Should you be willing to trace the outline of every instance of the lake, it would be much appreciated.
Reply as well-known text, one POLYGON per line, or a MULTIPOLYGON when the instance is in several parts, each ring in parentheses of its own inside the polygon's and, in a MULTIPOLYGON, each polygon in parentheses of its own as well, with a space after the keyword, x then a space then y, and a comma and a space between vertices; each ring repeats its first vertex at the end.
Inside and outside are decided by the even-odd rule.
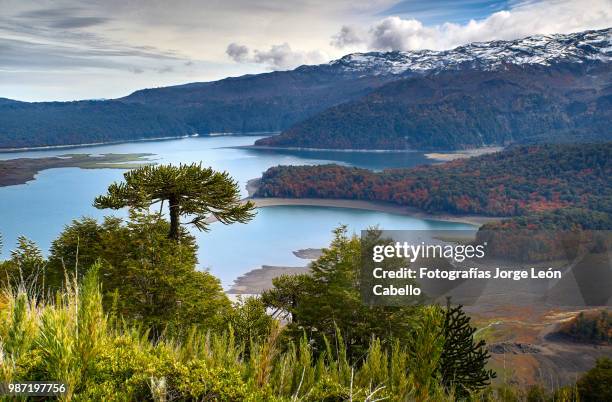
MULTIPOLYGON (((208 233, 194 232, 198 241, 200 266, 220 278, 225 288, 229 287, 235 278, 250 270, 264 265, 303 266, 306 261, 293 256, 292 251, 303 248, 327 246, 331 238, 331 230, 341 224, 346 224, 353 231, 357 232, 370 226, 378 225, 385 229, 470 229, 471 225, 423 219, 386 213, 343 208, 288 206, 276 206, 259 209, 256 218, 248 224, 223 225, 215 222, 208 233)), ((221 136, 217 137, 195 137, 171 140, 150 141, 63 149, 52 149, 5 153, 0 153, 0 159, 44 157, 69 153, 152 153, 151 159, 159 163, 180 163, 201 162, 218 170, 226 170, 239 182, 244 196, 246 182, 261 175, 267 168, 278 165, 295 165, 336 163, 378 170, 393 167, 408 167, 432 162, 417 152, 395 153, 280 150, 258 150, 239 147, 252 144, 259 136, 221 136)), ((112 214, 125 216, 125 212, 94 209, 92 203, 95 196, 104 193, 111 182, 122 179, 123 169, 98 169, 60 168, 41 171, 33 181, 21 185, 0 187, 0 230, 4 245, 1 256, 7 259, 20 234, 35 241, 46 254, 52 241, 71 220, 84 216, 100 217, 112 214)))

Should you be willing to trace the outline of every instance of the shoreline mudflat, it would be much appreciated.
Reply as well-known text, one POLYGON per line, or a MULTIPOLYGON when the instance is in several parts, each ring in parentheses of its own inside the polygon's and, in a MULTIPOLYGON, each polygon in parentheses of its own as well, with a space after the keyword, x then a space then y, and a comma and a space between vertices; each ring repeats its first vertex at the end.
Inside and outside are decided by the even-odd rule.
POLYGON ((94 142, 90 143, 74 144, 50 145, 34 146, 22 147, 0 148, 0 153, 14 153, 28 151, 40 151, 58 149, 66 149, 86 147, 95 147, 107 145, 111 145, 126 144, 144 142, 165 141, 199 137, 218 137, 241 136, 263 136, 273 134, 276 132, 247 132, 245 133, 214 133, 202 134, 196 133, 187 135, 154 137, 150 138, 140 138, 121 140, 94 142))
POLYGON ((442 162, 458 159, 482 155, 501 151, 504 147, 495 147, 491 146, 458 150, 438 151, 431 151, 415 149, 359 149, 323 148, 301 147, 279 147, 252 145, 234 146, 233 148, 241 149, 263 150, 306 151, 338 152, 355 153, 422 153, 426 158, 442 162))
POLYGON ((332 148, 323 148, 301 147, 279 147, 255 145, 244 145, 240 146, 236 146, 233 148, 241 149, 264 150, 273 150, 296 151, 315 151, 336 152, 359 153, 410 153, 423 152, 418 150, 404 149, 374 149, 332 148))
POLYGON ((424 154, 426 158, 441 162, 446 162, 458 159, 468 158, 502 151, 505 148, 501 147, 483 147, 479 148, 474 148, 468 149, 449 152, 433 152, 424 154))
POLYGON ((142 138, 126 140, 109 141, 75 144, 54 145, 25 147, 7 148, 0 148, 0 153, 14 153, 28 151, 40 151, 58 149, 66 149, 86 147, 94 147, 108 145, 112 145, 133 143, 144 142, 161 141, 183 139, 187 138, 198 137, 200 134, 193 134, 189 135, 156 137, 154 138, 142 138))
POLYGON ((35 179, 35 176, 41 171, 54 168, 75 167, 83 169, 130 169, 155 162, 145 159, 153 154, 143 153, 135 154, 104 154, 99 156, 95 156, 88 154, 70 154, 41 158, 20 158, 16 159, 0 160, 0 187, 24 184, 35 179))
POLYGON ((273 288, 272 280, 277 277, 283 275, 295 275, 308 273, 309 269, 308 267, 290 267, 263 265, 262 267, 253 269, 236 278, 231 288, 225 293, 232 295, 255 295, 260 294, 264 291, 273 288))
POLYGON ((413 217, 422 219, 437 220, 469 224, 479 226, 485 223, 502 219, 498 217, 494 217, 470 215, 431 214, 415 208, 406 207, 380 202, 360 200, 338 199, 306 198, 255 198, 249 197, 244 200, 250 200, 259 208, 279 206, 309 206, 341 208, 357 209, 389 213, 413 217))

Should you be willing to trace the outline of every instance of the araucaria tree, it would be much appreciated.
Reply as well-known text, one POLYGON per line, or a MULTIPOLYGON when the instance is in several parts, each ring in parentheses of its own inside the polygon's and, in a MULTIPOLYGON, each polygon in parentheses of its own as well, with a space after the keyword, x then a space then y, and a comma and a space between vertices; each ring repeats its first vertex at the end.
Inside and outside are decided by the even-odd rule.
POLYGON ((440 357, 439 368, 441 380, 444 386, 455 390, 456 395, 460 397, 467 397, 471 392, 475 392, 484 388, 490 384, 490 380, 496 376, 494 372, 485 368, 490 356, 486 348, 484 340, 475 341, 474 336, 476 329, 470 325, 470 318, 463 310, 463 305, 452 306, 449 299, 445 312, 443 332, 445 338, 443 351, 440 357))
POLYGON ((182 164, 178 166, 168 165, 147 165, 124 173, 125 182, 111 184, 106 195, 98 196, 93 203, 95 207, 101 209, 105 208, 118 209, 128 207, 141 210, 150 208, 153 204, 161 203, 160 211, 163 210, 164 202, 168 202, 170 222, 169 237, 178 241, 180 234, 181 216, 190 219, 186 224, 192 224, 199 230, 207 231, 210 216, 225 224, 238 222, 245 223, 254 217, 254 205, 251 201, 241 202, 238 184, 225 172, 218 172, 195 163, 187 165, 182 164))

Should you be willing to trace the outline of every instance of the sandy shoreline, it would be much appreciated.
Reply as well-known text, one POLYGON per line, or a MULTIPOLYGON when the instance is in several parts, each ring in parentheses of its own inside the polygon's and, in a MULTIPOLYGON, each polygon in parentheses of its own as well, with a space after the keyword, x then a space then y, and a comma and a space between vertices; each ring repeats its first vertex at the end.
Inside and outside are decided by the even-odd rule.
MULTIPOLYGON (((292 198, 261 198, 253 197, 258 187, 260 179, 256 178, 248 181, 246 185, 248 196, 243 201, 252 201, 257 208, 262 208, 280 206, 311 206, 333 208, 342 208, 357 209, 396 214, 423 219, 436 220, 471 224, 478 227, 485 223, 502 219, 494 217, 466 215, 430 214, 418 209, 400 206, 389 203, 360 200, 305 198, 296 199, 292 198)), ((232 296, 241 295, 245 296, 258 294, 272 287, 273 278, 285 274, 299 274, 308 272, 308 267, 281 267, 264 265, 260 268, 252 269, 234 280, 232 287, 226 293, 232 296)), ((320 253, 320 249, 303 249, 292 252, 298 257, 308 259, 315 258, 320 253)), ((214 222, 215 218, 210 217, 208 222, 214 222)))
POLYGON ((262 267, 250 270, 234 280, 232 287, 225 293, 235 295, 255 295, 260 294, 264 291, 273 288, 272 280, 277 277, 283 275, 295 275, 307 273, 310 269, 307 267, 293 267, 275 266, 263 265, 262 267))
POLYGON ((238 146, 232 148, 244 149, 265 150, 307 151, 341 152, 352 153, 422 153, 426 158, 442 162, 482 155, 501 151, 504 147, 489 147, 471 148, 462 150, 442 151, 438 152, 414 149, 401 149, 397 150, 391 149, 347 149, 325 148, 295 147, 279 147, 250 145, 238 146))
POLYGON ((341 208, 357 209, 389 213, 413 217, 423 219, 438 220, 461 223, 465 223, 478 226, 488 222, 501 220, 497 217, 478 216, 468 215, 430 214, 416 208, 404 207, 386 203, 360 200, 332 199, 310 198, 292 199, 294 198, 252 198, 250 197, 245 200, 250 200, 259 208, 279 206, 311 206, 341 208))
POLYGON ((263 136, 278 133, 276 132, 257 132, 235 133, 231 133, 215 133, 201 134, 197 133, 185 135, 156 137, 150 138, 139 138, 126 140, 106 141, 89 143, 77 144, 56 145, 40 146, 27 147, 9 148, 0 148, 0 153, 13 153, 27 151, 40 151, 58 149, 67 149, 85 147, 93 147, 107 145, 112 145, 144 142, 161 141, 174 140, 198 137, 206 137, 251 136, 263 136))
POLYGON ((24 151, 37 151, 59 149, 67 149, 85 147, 93 147, 105 145, 111 145, 131 143, 172 140, 190 138, 199 136, 199 134, 195 134, 178 136, 170 136, 151 138, 144 138, 128 140, 123 140, 77 144, 56 145, 44 146, 13 148, 0 148, 0 153, 14 153, 24 151))
POLYGON ((442 162, 446 162, 454 160, 484 155, 486 154, 498 152, 504 149, 503 147, 482 147, 450 152, 439 152, 425 153, 424 156, 430 159, 442 162))
POLYGON ((331 151, 336 152, 359 153, 409 153, 422 152, 418 150, 402 149, 398 150, 388 149, 348 149, 326 148, 297 147, 275 147, 271 146, 249 145, 244 145, 242 146, 236 146, 232 148, 241 149, 268 150, 302 151, 324 151, 329 152, 331 151))
MULTIPOLYGON (((478 226, 489 222, 501 220, 503 218, 475 215, 431 214, 417 208, 401 206, 389 203, 373 201, 342 199, 306 198, 261 198, 253 196, 257 190, 260 178, 256 178, 248 181, 246 185, 248 195, 242 202, 250 201, 254 203, 257 208, 262 208, 280 206, 308 206, 355 209, 374 211, 395 214, 423 219, 463 223, 478 226)), ((208 223, 216 222, 215 218, 211 216, 207 220, 208 223)))

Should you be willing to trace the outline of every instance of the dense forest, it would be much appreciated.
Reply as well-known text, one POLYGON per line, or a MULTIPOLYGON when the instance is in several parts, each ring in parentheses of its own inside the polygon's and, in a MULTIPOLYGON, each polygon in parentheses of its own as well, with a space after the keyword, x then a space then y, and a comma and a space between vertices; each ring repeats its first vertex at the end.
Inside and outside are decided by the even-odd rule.
POLYGON ((327 66, 305 66, 289 71, 280 71, 262 74, 228 78, 218 81, 141 90, 121 99, 123 102, 146 105, 170 113, 197 132, 203 134, 223 132, 273 132, 280 131, 331 106, 363 96, 375 88, 395 78, 390 76, 364 76, 338 71, 327 66))
POLYGON ((195 131, 183 122, 162 111, 143 105, 114 101, 43 102, 37 103, 15 102, 0 102, 0 148, 15 148, 81 144, 107 142, 189 135, 195 131))
POLYGON ((260 132, 280 131, 301 120, 336 104, 364 95, 392 78, 385 76, 374 76, 362 77, 313 66, 287 71, 245 76, 217 81, 141 90, 123 98, 111 100, 61 102, 42 102, 30 103, 0 99, 0 148, 10 148, 120 141, 192 134, 260 132))
POLYGON ((462 70, 409 78, 389 83, 362 98, 330 108, 291 127, 278 136, 257 140, 256 145, 263 146, 348 149, 460 149, 492 145, 503 145, 524 141, 541 141, 543 137, 549 142, 566 141, 570 138, 575 142, 610 140, 612 133, 608 124, 612 118, 611 70, 607 64, 587 65, 562 65, 546 67, 534 65, 519 66, 509 65, 502 69, 490 71, 462 70))
POLYGON ((272 168, 264 173, 256 197, 321 198, 339 198, 389 202, 404 206, 420 208, 431 213, 476 214, 508 217, 552 211, 569 207, 582 209, 599 226, 609 226, 612 207, 612 143, 605 144, 520 146, 497 153, 453 161, 438 165, 421 166, 410 169, 394 169, 378 172, 334 165, 312 166, 281 166, 272 168), (588 211, 597 211, 604 214, 593 215, 588 211))

